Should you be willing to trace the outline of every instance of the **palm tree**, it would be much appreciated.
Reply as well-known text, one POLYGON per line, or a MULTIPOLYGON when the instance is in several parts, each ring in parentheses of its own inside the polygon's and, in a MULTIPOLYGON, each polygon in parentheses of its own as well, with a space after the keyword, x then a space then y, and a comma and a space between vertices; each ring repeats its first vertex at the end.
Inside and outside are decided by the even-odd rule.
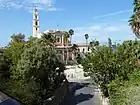
POLYGON ((69 31, 70 39, 70 45, 71 43, 72 37, 74 34, 74 30, 70 29, 69 31))
POLYGON ((77 44, 73 44, 71 48, 72 52, 74 55, 74 60, 77 64, 76 58, 79 52, 78 49, 78 45, 77 44))
MULTIPOLYGON (((88 34, 85 34, 85 39, 86 39, 86 46, 87 46, 87 50, 86 51, 88 50, 88 38, 89 38, 89 35, 88 34)), ((87 52, 86 52, 87 53, 87 52)))
POLYGON ((130 18, 129 22, 129 26, 131 26, 131 28, 134 34, 139 38, 140 38, 140 1, 136 0, 134 0, 134 4, 133 2, 134 5, 133 14, 130 18))
POLYGON ((133 2, 134 7, 133 11, 135 12, 139 12, 140 8, 140 1, 138 0, 134 0, 134 4, 133 2))
POLYGON ((66 58, 66 63, 67 65, 68 57, 69 57, 68 50, 68 41, 70 40, 68 40, 70 36, 68 32, 65 32, 64 35, 64 43, 67 47, 67 51, 66 55, 67 53, 66 58))
POLYGON ((68 43, 68 39, 70 36, 68 32, 64 32, 64 38, 63 36, 64 40, 64 44, 67 45, 68 43))
POLYGON ((71 48, 71 49, 75 56, 76 56, 78 49, 78 45, 77 44, 73 44, 71 48))

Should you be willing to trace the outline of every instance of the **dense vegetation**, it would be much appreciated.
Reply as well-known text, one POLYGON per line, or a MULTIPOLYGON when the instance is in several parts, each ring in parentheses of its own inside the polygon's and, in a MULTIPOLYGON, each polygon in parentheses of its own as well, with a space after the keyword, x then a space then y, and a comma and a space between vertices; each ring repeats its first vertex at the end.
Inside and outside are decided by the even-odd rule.
POLYGON ((63 63, 59 61, 59 60, 56 55, 56 52, 54 47, 51 43, 55 42, 52 34, 50 37, 46 37, 49 35, 44 34, 42 38, 39 39, 31 37, 26 41, 24 40, 24 36, 23 34, 19 34, 17 35, 12 35, 12 39, 10 43, 5 47, 0 49, 0 89, 18 99, 23 103, 27 105, 30 105, 35 104, 40 105, 42 101, 42 100, 46 99, 52 95, 62 82, 64 78, 62 75, 65 68, 63 63), (58 69, 55 68, 60 68, 58 69))
POLYGON ((108 46, 105 45, 101 46, 95 46, 95 43, 93 43, 91 47, 92 49, 92 51, 88 56, 83 62, 82 64, 84 68, 85 74, 92 77, 94 81, 97 85, 100 85, 101 89, 105 96, 110 98, 110 104, 113 105, 135 105, 131 103, 139 102, 138 101, 138 97, 137 95, 137 100, 135 100, 135 96, 137 92, 140 87, 140 79, 139 74, 140 76, 140 70, 139 66, 140 66, 139 62, 140 56, 140 42, 136 40, 134 41, 127 41, 123 42, 123 44, 112 45, 112 43, 110 39, 108 41, 108 46), (130 101, 133 100, 132 102, 130 101))

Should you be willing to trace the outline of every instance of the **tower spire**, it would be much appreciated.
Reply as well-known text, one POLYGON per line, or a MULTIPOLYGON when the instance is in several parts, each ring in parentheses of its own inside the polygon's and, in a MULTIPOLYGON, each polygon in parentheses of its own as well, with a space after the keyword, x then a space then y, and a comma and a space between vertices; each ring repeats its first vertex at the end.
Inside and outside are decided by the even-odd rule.
POLYGON ((38 37, 39 31, 39 23, 38 10, 36 5, 33 13, 33 37, 38 37))

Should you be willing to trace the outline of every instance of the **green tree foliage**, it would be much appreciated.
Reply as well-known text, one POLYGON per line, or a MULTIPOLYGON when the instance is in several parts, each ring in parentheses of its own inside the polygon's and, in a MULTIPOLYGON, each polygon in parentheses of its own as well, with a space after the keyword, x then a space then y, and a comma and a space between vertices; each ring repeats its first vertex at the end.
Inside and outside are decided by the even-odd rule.
POLYGON ((0 79, 5 78, 5 80, 8 76, 9 78, 9 68, 8 61, 7 63, 5 56, 4 58, 3 50, 5 49, 1 48, 0 51, 0 79))
POLYGON ((123 80, 129 80, 128 75, 134 72, 135 68, 137 68, 137 63, 139 54, 137 50, 138 50, 140 42, 139 43, 136 41, 128 41, 128 43, 125 43, 125 41, 122 45, 118 45, 114 52, 110 47, 103 45, 104 46, 99 46, 98 49, 93 48, 92 52, 90 53, 83 63, 84 70, 86 73, 87 74, 92 77, 95 82, 96 83, 101 86, 101 88, 105 96, 109 96, 108 89, 107 85, 109 84, 118 77, 122 79, 123 80))
POLYGON ((133 13, 131 17, 130 16, 129 25, 130 25, 133 32, 139 39, 140 37, 140 31, 139 33, 140 27, 140 1, 138 0, 134 0, 133 6, 134 4, 133 13))
POLYGON ((51 43, 55 43, 55 38, 53 34, 51 33, 45 34, 47 33, 43 33, 42 37, 42 41, 44 41, 44 43, 51 44, 51 43))
POLYGON ((13 34, 12 37, 11 35, 12 41, 16 42, 20 42, 25 40, 25 35, 20 33, 18 34, 13 34))
POLYGON ((40 105, 42 101, 42 100, 46 99, 54 94, 55 91, 60 85, 63 82, 64 76, 60 76, 62 75, 65 68, 63 63, 60 62, 56 55, 56 51, 52 45, 52 43, 54 43, 55 38, 49 34, 48 36, 43 34, 42 38, 39 39, 31 37, 26 41, 22 40, 24 39, 21 33, 18 37, 16 35, 12 36, 12 40, 5 48, 1 50, 0 57, 0 89, 4 90, 6 92, 16 98, 22 101, 24 104, 29 105, 35 104, 40 105), (5 76, 6 78, 6 74, 8 74, 7 79, 4 79, 5 76), (1 73, 2 74, 4 75, 2 77, 1 73))
MULTIPOLYGON (((54 86, 53 82, 55 78, 56 74, 56 68, 59 67, 59 61, 56 56, 55 51, 54 52, 53 48, 47 46, 43 46, 42 44, 37 43, 33 46, 24 50, 23 54, 21 55, 21 59, 18 61, 16 70, 13 71, 13 80, 17 83, 16 81, 22 81, 19 86, 23 87, 26 83, 28 87, 29 86, 32 86, 30 87, 28 88, 31 94, 34 94, 31 96, 39 96, 39 93, 35 94, 34 91, 35 93, 37 88, 38 92, 42 92, 46 90, 46 89, 48 90, 54 87, 51 86, 54 86), (34 88, 32 87, 33 84, 34 88), (31 93, 32 92, 34 93, 31 93)), ((24 102, 28 102, 29 99, 29 98, 33 98, 29 100, 37 99, 36 98, 28 96, 28 93, 26 97, 28 99, 24 102)), ((24 94, 17 91, 13 94, 17 94, 21 96, 24 94)), ((27 89, 27 87, 24 87, 23 90, 27 89)), ((46 98, 48 94, 49 96, 49 93, 46 93, 46 98)), ((28 104, 30 103, 26 103, 28 104)))
POLYGON ((25 42, 17 42, 13 41, 11 42, 10 42, 8 46, 4 49, 4 55, 7 61, 10 65, 10 70, 11 70, 15 69, 18 62, 21 58, 21 54, 23 53, 25 45, 25 42))
POLYGON ((111 49, 112 47, 112 42, 110 38, 108 38, 108 45, 111 49))

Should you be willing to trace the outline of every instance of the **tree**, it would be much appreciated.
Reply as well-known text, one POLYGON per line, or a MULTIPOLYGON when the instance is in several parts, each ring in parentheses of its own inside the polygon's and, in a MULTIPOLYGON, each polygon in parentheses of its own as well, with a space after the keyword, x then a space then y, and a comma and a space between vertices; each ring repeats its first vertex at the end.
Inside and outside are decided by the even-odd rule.
POLYGON ((21 58, 21 54, 23 53, 25 47, 25 43, 27 42, 17 42, 11 41, 13 42, 10 42, 8 46, 6 46, 8 47, 4 49, 4 53, 3 53, 5 58, 7 59, 7 63, 8 61, 10 65, 10 70, 13 69, 15 69, 18 62, 21 58))
POLYGON ((13 34, 12 37, 11 35, 12 41, 16 42, 20 42, 25 40, 25 35, 21 33, 17 34, 13 34))
MULTIPOLYGON (((69 53, 68 54, 69 51, 69 47, 68 49, 69 44, 69 40, 68 39, 70 38, 70 34, 68 32, 64 32, 64 42, 67 47, 67 51, 66 60, 66 65, 68 61, 69 53)), ((63 53, 64 55, 64 50, 63 53)))
POLYGON ((90 42, 90 46, 92 50, 96 50, 99 46, 100 45, 99 41, 94 40, 90 42))
POLYGON ((43 37, 39 38, 40 39, 31 37, 26 41, 21 40, 17 39, 15 41, 15 37, 11 37, 14 39, 3 49, 0 49, 0 89, 4 90, 7 93, 14 97, 15 97, 23 102, 24 104, 29 105, 38 104, 36 105, 41 105, 42 100, 46 99, 54 94, 56 88, 58 88, 63 80, 64 79, 62 75, 65 68, 63 63, 61 63, 57 57, 56 51, 52 45, 54 42, 53 36, 51 39, 51 35, 44 35, 43 37), (57 81, 56 77, 60 78, 62 78, 57 81), (54 82, 54 81, 57 82, 57 87, 54 82), (60 68, 57 71, 56 68, 60 68))
POLYGON ((17 91, 12 90, 12 95, 17 97, 21 99, 26 105, 30 105, 33 104, 34 101, 39 104, 41 100, 45 99, 43 98, 45 97, 46 99, 51 96, 55 92, 54 87, 56 87, 58 86, 55 86, 54 81, 57 75, 57 72, 59 75, 61 71, 62 73, 64 70, 63 66, 57 57, 54 49, 53 46, 47 46, 43 44, 45 43, 40 43, 40 40, 42 40, 42 39, 38 39, 28 48, 25 49, 21 55, 21 59, 18 61, 17 66, 15 70, 12 70, 12 82, 11 86, 18 90, 15 90, 17 91), (61 70, 57 71, 56 70, 57 66, 61 70), (23 91, 17 89, 17 88, 16 85, 22 90, 23 91), (44 93, 45 91, 45 95, 43 95, 44 93))
POLYGON ((70 39, 70 45, 71 43, 72 37, 74 34, 74 30, 70 29, 69 31, 70 39))
POLYGON ((77 44, 73 44, 71 48, 74 53, 76 53, 78 49, 78 45, 77 44))
POLYGON ((140 28, 140 1, 136 0, 134 0, 134 1, 133 5, 134 3, 133 15, 130 17, 129 24, 130 25, 133 32, 139 39, 140 37, 140 30, 139 32, 140 28))
MULTIPOLYGON (((3 50, 5 49, 1 48, 0 51, 1 49, 0 56, 0 80, 6 79, 9 78, 10 74, 10 72, 8 62, 7 63, 5 56, 4 58, 3 50)), ((2 82, 3 81, 1 81, 1 82, 2 82)))
POLYGON ((77 44, 73 44, 71 48, 72 52, 74 55, 74 60, 77 60, 75 58, 77 57, 78 53, 78 45, 77 44))
POLYGON ((68 39, 70 38, 70 34, 68 32, 64 32, 64 38, 63 36, 64 40, 64 44, 67 45, 68 43, 68 39))
POLYGON ((42 40, 44 43, 54 45, 55 41, 56 41, 55 36, 51 33, 49 33, 45 34, 47 33, 43 33, 42 38, 42 40))
POLYGON ((88 41, 89 35, 87 34, 85 34, 86 43, 87 49, 88 51, 88 41))
POLYGON ((111 49, 112 47, 112 42, 110 38, 108 38, 108 45, 111 49))
POLYGON ((128 41, 128 42, 118 46, 117 47, 114 51, 107 46, 101 46, 97 49, 92 51, 83 62, 82 64, 87 75, 92 77, 95 82, 96 83, 101 86, 101 88, 105 96, 109 96, 108 91, 107 85, 111 83, 112 81, 118 77, 120 77, 121 80, 128 80, 128 76, 134 71, 135 71, 137 59, 139 58, 139 53, 136 54, 137 49, 139 45, 138 43, 130 41, 128 41))

